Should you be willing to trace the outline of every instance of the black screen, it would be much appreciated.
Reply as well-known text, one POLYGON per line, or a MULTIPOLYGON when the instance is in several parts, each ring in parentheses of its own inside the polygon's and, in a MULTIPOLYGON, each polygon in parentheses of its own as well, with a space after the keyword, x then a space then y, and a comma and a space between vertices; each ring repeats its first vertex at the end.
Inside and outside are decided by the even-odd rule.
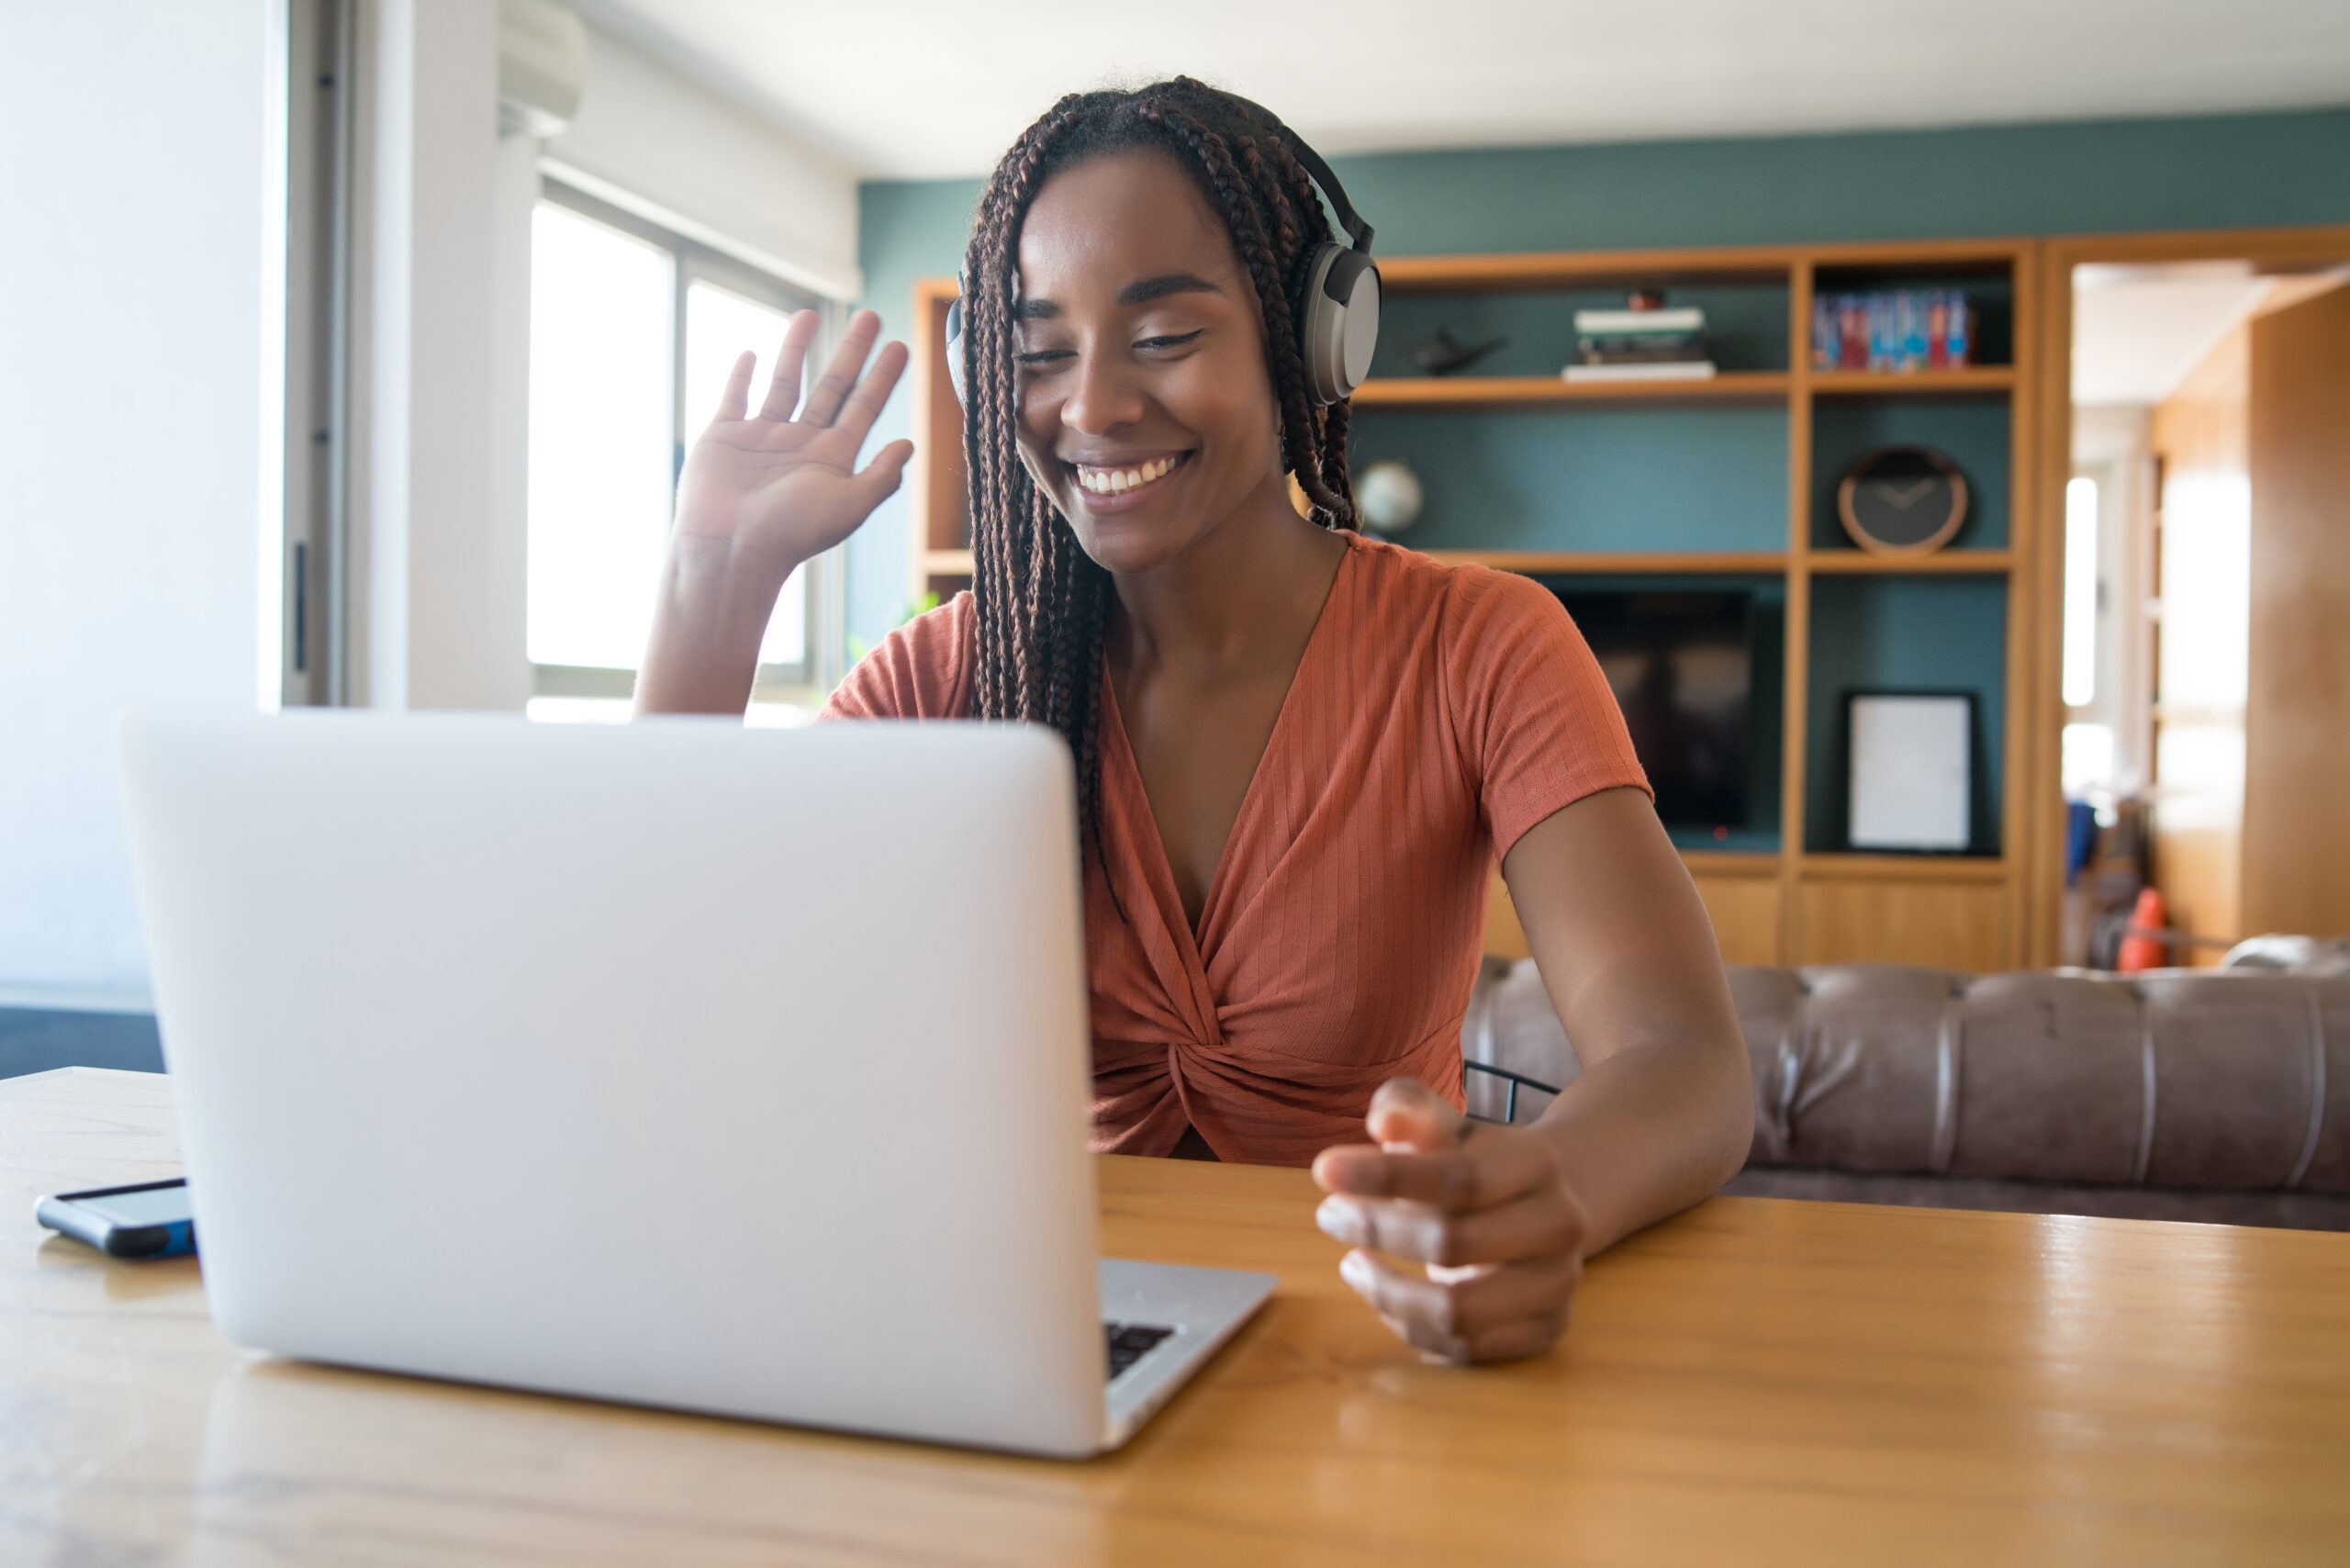
POLYGON ((1668 828, 1709 833, 1745 826, 1749 807, 1752 691, 1752 594, 1738 591, 1592 590, 1585 581, 1572 587, 1548 583, 1572 617, 1598 660, 1624 714, 1637 755, 1655 790, 1657 813, 1668 828))

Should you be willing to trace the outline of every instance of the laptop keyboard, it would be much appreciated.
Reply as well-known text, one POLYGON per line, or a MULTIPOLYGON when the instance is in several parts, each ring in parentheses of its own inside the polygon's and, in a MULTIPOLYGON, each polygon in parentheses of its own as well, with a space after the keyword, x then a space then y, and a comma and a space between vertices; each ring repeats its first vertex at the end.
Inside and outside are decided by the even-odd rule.
POLYGON ((1103 1327, 1106 1341, 1108 1379, 1113 1381, 1160 1342, 1175 1332, 1171 1327, 1104 1322, 1103 1327))

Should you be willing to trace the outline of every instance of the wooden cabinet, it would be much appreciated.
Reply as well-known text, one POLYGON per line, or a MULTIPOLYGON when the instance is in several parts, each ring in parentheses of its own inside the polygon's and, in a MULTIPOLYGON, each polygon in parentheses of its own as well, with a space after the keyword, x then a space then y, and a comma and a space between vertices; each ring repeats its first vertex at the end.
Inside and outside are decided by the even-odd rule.
POLYGON ((1999 868, 1963 868, 1961 875, 1923 876, 1897 862, 1807 868, 1799 879, 1799 917, 1807 951, 1834 956, 1807 960, 1901 963, 1982 972, 2006 967, 2011 947, 2008 927, 2006 877, 1999 868))

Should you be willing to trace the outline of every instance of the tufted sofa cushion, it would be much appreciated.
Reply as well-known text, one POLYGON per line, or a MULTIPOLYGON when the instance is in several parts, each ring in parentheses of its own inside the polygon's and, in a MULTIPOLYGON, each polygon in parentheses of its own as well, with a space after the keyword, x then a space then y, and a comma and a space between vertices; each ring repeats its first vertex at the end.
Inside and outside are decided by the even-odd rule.
MULTIPOLYGON (((2350 1194, 2350 979, 2233 971, 2117 977, 2076 970, 1970 976, 1896 966, 1832 966, 1796 970, 1732 967, 1729 975, 1753 1069, 1757 1114, 1750 1165, 2038 1182, 2350 1194)), ((1530 961, 1487 966, 1463 1025, 1464 1056, 1564 1087, 1581 1070, 1530 961)), ((1472 1073, 1472 1109, 1496 1115, 1497 1086, 1472 1073)), ((1544 1096, 1522 1097, 1518 1119, 1539 1114, 1544 1096)))

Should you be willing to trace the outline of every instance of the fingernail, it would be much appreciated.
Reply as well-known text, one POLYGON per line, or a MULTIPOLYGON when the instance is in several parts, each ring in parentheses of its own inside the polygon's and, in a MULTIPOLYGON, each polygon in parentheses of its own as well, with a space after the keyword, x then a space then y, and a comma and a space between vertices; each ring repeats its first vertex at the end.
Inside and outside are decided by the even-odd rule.
POLYGON ((1343 1258, 1338 1267, 1342 1279, 1352 1287, 1360 1290, 1367 1289, 1370 1282, 1371 1273, 1368 1262, 1360 1254, 1350 1252, 1343 1258))
POLYGON ((1336 1196, 1325 1198, 1317 1207, 1315 1217, 1318 1228, 1332 1238, 1348 1242, 1355 1241, 1360 1228, 1359 1216, 1354 1205, 1336 1196))

